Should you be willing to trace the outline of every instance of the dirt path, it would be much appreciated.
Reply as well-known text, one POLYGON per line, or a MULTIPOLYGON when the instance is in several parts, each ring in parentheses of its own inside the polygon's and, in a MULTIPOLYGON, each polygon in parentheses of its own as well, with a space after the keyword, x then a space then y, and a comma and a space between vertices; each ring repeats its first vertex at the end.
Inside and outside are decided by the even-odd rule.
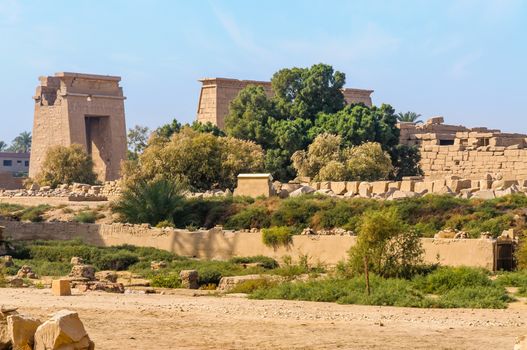
POLYGON ((516 304, 505 310, 477 310, 463 309, 439 310, 341 305, 326 303, 283 301, 255 301, 242 298, 206 296, 194 297, 187 292, 179 292, 175 295, 114 294, 92 293, 59 298, 51 295, 50 290, 24 289, 0 289, 0 304, 19 307, 20 312, 38 315, 44 318, 50 313, 66 308, 78 311, 97 349, 109 350, 136 349, 411 349, 512 349, 515 337, 527 333, 527 306, 516 304))

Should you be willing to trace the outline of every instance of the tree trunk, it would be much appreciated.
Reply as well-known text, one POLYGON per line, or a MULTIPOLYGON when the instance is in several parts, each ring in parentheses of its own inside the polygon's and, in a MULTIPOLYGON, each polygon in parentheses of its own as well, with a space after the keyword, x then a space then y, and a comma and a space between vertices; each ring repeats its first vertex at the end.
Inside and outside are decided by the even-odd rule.
POLYGON ((364 257, 364 270, 366 282, 366 288, 368 296, 370 295, 370 291, 369 274, 368 261, 368 257, 366 254, 364 257))

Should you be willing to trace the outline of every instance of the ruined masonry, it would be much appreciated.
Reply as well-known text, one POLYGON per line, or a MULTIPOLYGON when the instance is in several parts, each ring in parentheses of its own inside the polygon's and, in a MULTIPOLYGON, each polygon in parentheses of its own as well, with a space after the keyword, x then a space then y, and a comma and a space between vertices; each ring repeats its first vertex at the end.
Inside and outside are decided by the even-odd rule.
POLYGON ((503 133, 499 130, 488 129, 483 127, 473 128, 444 124, 443 117, 433 117, 423 124, 407 123, 400 123, 400 144, 420 146, 421 160, 420 164, 426 178, 431 180, 442 179, 452 176, 473 180, 484 179, 489 175, 507 180, 527 180, 527 135, 514 133, 503 133))
MULTIPOLYGON (((265 81, 243 80, 224 78, 205 78, 199 80, 202 84, 198 105, 197 116, 197 120, 202 123, 210 122, 223 130, 225 118, 228 114, 229 106, 230 101, 234 99, 242 89, 250 85, 262 86, 269 97, 273 95, 271 82, 265 81)), ((363 103, 368 106, 372 106, 372 102, 371 95, 374 90, 368 90, 348 88, 344 88, 342 92, 347 103, 363 103)))
POLYGON ((50 76, 40 77, 40 84, 36 89, 33 134, 29 176, 34 178, 39 172, 48 148, 57 145, 68 146, 72 144, 81 144, 93 159, 96 172, 100 181, 109 181, 118 179, 120 171, 120 162, 125 159, 127 146, 123 92, 119 84, 121 77, 63 72, 50 76))

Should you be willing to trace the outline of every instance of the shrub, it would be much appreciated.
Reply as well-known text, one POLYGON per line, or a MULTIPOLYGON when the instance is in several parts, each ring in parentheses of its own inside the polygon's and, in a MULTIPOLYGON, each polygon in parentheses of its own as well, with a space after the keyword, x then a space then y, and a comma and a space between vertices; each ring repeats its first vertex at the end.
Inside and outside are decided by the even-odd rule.
POLYGON ((349 261, 352 272, 359 273, 363 271, 366 260, 370 271, 384 277, 409 277, 413 275, 420 264, 422 264, 422 255, 423 251, 421 243, 417 234, 407 228, 397 211, 393 208, 365 212, 363 216, 360 225, 357 244, 350 249, 349 254, 350 258, 349 261))
POLYGON ((39 205, 35 207, 30 207, 23 210, 18 214, 20 219, 20 220, 27 221, 36 222, 40 222, 44 220, 42 215, 48 210, 51 208, 49 205, 39 205))
POLYGON ((281 226, 277 227, 273 227, 262 230, 262 235, 263 243, 268 246, 276 247, 281 246, 286 246, 290 244, 292 240, 293 231, 289 227, 285 226, 281 226))
POLYGON ((491 286, 471 286, 469 287, 457 287, 448 291, 443 295, 440 296, 435 306, 446 308, 486 308, 497 309, 506 308, 508 302, 512 300, 507 294, 503 287, 491 286))
POLYGON ((257 206, 250 206, 249 208, 243 209, 239 212, 228 218, 224 226, 227 229, 241 229, 258 228, 258 229, 270 226, 270 216, 269 212, 265 207, 257 206))
POLYGON ((350 174, 350 180, 371 181, 386 179, 394 171, 390 157, 387 152, 383 151, 381 144, 373 142, 367 142, 361 145, 353 147, 347 151, 345 158, 347 159, 346 164, 350 174))
POLYGON ((492 285, 492 281, 489 279, 487 270, 465 267, 442 267, 425 276, 420 276, 415 278, 414 283, 418 289, 426 293, 430 293, 439 294, 447 292, 455 288, 476 287, 488 287, 492 285))
POLYGON ((172 228, 176 226, 171 222, 167 220, 163 220, 163 221, 158 222, 156 226, 154 227, 159 228, 165 228, 170 227, 172 228))
POLYGON ((124 221, 131 223, 148 223, 154 226, 163 221, 173 222, 175 214, 183 208, 184 200, 182 194, 185 186, 180 182, 176 180, 170 181, 163 179, 157 179, 149 182, 142 180, 133 183, 129 183, 123 192, 120 199, 113 205, 112 210, 120 215, 124 221))
POLYGON ((104 270, 118 270, 116 271, 126 270, 132 265, 139 262, 139 258, 136 254, 128 252, 123 251, 119 251, 114 253, 108 254, 104 254, 98 257, 92 262, 98 270, 104 270))
POLYGON ((276 285, 276 283, 272 282, 265 278, 260 279, 248 280, 241 283, 237 285, 228 292, 231 293, 244 293, 248 294, 253 292, 259 289, 267 289, 272 287, 276 285))
POLYGON ((70 184, 74 182, 93 184, 97 181, 97 177, 93 170, 93 163, 91 157, 86 153, 81 145, 75 144, 68 147, 64 146, 55 146, 50 148, 47 152, 40 172, 36 177, 36 181, 41 185, 48 185, 54 187, 60 184, 70 184))
POLYGON ((256 256, 244 257, 235 257, 230 259, 229 261, 235 264, 260 263, 264 268, 269 269, 274 269, 278 267, 279 266, 277 261, 272 258, 260 255, 256 256))
POLYGON ((164 275, 158 274, 160 275, 156 275, 151 278, 151 286, 155 287, 166 288, 180 288, 181 286, 181 281, 178 274, 171 273, 171 274, 164 275))
POLYGON ((82 211, 78 213, 78 214, 74 216, 73 220, 80 223, 95 223, 95 221, 99 218, 100 218, 99 214, 95 212, 90 210, 91 211, 82 211))

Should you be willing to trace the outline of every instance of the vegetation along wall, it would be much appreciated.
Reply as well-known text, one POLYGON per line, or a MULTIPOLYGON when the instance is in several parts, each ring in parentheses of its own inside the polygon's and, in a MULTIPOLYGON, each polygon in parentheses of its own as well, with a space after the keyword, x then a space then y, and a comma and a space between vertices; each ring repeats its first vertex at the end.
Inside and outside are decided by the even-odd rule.
MULTIPOLYGON (((80 239, 86 243, 101 246, 128 244, 158 248, 173 252, 179 255, 208 259, 228 259, 235 256, 245 256, 264 255, 280 260, 287 255, 295 259, 302 255, 308 255, 311 263, 336 264, 347 257, 347 250, 356 243, 356 236, 342 235, 299 235, 293 236, 292 244, 286 247, 271 248, 263 244, 261 233, 234 232, 215 229, 204 231, 196 231, 150 228, 146 225, 111 224, 112 225, 84 224, 69 222, 55 222, 29 223, 14 221, 0 221, 0 225, 5 226, 4 237, 15 240, 33 240, 37 239, 58 240, 80 239)), ((429 263, 439 262, 444 265, 482 267, 490 270, 494 269, 496 241, 484 239, 444 239, 422 238, 425 261, 429 263)))

